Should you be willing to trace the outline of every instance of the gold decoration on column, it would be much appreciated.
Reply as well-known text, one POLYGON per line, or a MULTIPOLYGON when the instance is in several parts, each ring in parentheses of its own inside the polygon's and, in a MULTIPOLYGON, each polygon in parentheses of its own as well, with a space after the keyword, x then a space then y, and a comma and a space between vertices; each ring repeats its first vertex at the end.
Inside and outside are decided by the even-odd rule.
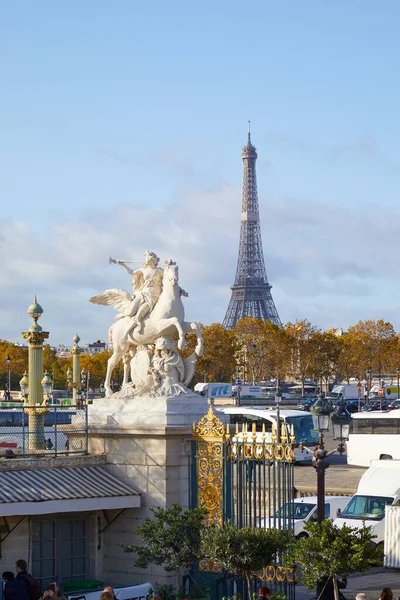
POLYGON ((221 527, 223 523, 223 469, 224 447, 226 436, 224 424, 215 414, 211 403, 208 412, 197 424, 193 424, 193 439, 197 441, 197 473, 198 505, 207 509, 208 513, 205 519, 207 525, 213 524, 221 527))

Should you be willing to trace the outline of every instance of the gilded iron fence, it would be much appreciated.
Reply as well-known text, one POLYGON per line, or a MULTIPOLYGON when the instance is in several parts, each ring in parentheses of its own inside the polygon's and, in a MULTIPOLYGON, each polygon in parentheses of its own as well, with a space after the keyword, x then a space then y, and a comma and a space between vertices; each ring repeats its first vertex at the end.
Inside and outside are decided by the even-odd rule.
MULTIPOLYGON (((210 406, 208 413, 193 428, 193 438, 191 444, 191 466, 190 507, 204 506, 208 511, 207 523, 222 526, 227 520, 239 527, 257 527, 293 530, 293 504, 295 495, 294 480, 294 430, 287 431, 283 424, 279 434, 274 426, 271 433, 266 433, 265 428, 257 432, 255 423, 249 430, 246 423, 232 431, 229 424, 224 425, 210 406)), ((192 572, 191 577, 201 588, 209 588, 212 600, 219 600, 224 596, 238 595, 243 598, 247 598, 247 590, 240 577, 225 573, 209 561, 201 561, 192 572)), ((295 569, 286 569, 280 563, 266 566, 261 572, 253 574, 253 592, 265 585, 286 596, 288 600, 295 600, 295 569)))
POLYGON ((71 454, 87 454, 88 448, 88 420, 87 405, 71 405, 67 406, 49 405, 22 405, 15 407, 0 407, 0 457, 13 458, 42 455, 53 456, 71 454))

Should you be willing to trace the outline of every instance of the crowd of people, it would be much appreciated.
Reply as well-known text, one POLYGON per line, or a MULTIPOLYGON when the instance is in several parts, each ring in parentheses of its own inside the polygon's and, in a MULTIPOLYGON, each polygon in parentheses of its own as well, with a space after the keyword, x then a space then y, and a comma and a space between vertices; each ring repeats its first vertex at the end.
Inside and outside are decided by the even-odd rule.
MULTIPOLYGON (((332 577, 324 577, 318 584, 316 592, 316 600, 334 600, 334 587, 332 577)), ((388 587, 384 587, 379 597, 379 600, 396 600, 391 589, 388 587)), ((271 593, 270 589, 267 587, 261 587, 258 592, 258 600, 269 600, 271 593)), ((339 599, 346 600, 340 590, 347 588, 347 579, 338 580, 339 599)), ((359 593, 355 596, 355 600, 368 600, 366 593, 359 593)), ((107 598, 103 600, 112 600, 107 598)))
MULTIPOLYGON (((16 561, 16 574, 10 571, 3 572, 2 576, 4 584, 3 593, 3 600, 68 600, 62 593, 56 581, 52 582, 48 585, 46 590, 42 593, 39 582, 27 571, 27 562, 22 559, 16 561)), ((101 600, 117 600, 114 591, 112 587, 106 586, 100 597, 101 600)))
MULTIPOLYGON (((3 595, 3 600, 67 600, 65 596, 62 594, 58 585, 55 581, 49 584, 46 590, 42 594, 39 583, 27 570, 27 562, 20 558, 16 563, 16 574, 10 571, 3 572, 2 577, 4 582, 3 595)), ((335 600, 334 595, 334 587, 333 578, 327 576, 319 580, 316 591, 316 600, 335 600)), ((106 586, 100 596, 100 600, 117 600, 113 587, 106 586)), ((391 589, 384 586, 378 600, 396 600, 391 589)), ((258 594, 258 600, 269 600, 271 595, 271 590, 265 586, 259 589, 258 594)), ((337 580, 339 595, 339 600, 346 600, 341 590, 347 588, 347 580, 344 578, 337 580)), ((368 600, 366 593, 358 593, 354 600, 368 600)), ((152 600, 161 600, 155 598, 152 600)))

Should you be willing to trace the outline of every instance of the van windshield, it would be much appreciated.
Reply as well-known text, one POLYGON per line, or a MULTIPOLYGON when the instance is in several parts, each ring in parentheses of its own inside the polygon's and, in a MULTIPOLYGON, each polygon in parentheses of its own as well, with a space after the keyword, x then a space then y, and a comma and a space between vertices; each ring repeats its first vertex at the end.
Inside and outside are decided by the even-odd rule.
POLYGON ((347 506, 342 512, 340 517, 344 519, 348 519, 373 520, 378 521, 382 520, 385 514, 385 505, 391 505, 393 502, 393 497, 381 497, 371 496, 356 495, 351 500, 347 506))
POLYGON ((275 517, 280 518, 291 518, 295 519, 304 520, 314 508, 315 508, 316 504, 308 503, 288 503, 283 506, 275 513, 275 517))
POLYGON ((292 417, 287 417, 286 422, 289 426, 294 425, 295 443, 318 443, 318 432, 314 431, 312 416, 311 414, 292 417))

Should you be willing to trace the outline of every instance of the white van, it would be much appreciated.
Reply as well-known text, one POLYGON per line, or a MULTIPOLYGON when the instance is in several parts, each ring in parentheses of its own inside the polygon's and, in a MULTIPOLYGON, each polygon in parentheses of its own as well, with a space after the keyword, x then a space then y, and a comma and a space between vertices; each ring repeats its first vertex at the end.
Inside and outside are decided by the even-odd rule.
POLYGON ((370 468, 363 474, 358 486, 357 492, 352 498, 339 517, 335 519, 334 524, 340 527, 346 524, 350 527, 357 528, 362 528, 363 524, 370 528, 373 534, 376 538, 373 540, 375 544, 383 544, 385 531, 385 505, 392 505, 400 503, 400 460, 372 460, 370 468))
MULTIPOLYGON (((296 538, 308 537, 308 533, 304 529, 305 523, 317 520, 317 496, 308 496, 294 499, 294 510, 293 514, 294 524, 294 534, 296 538)), ((325 519, 335 519, 339 512, 343 510, 347 505, 349 501, 349 496, 325 496, 325 519)), ((269 524, 273 527, 277 524, 276 521, 281 521, 285 518, 288 518, 288 511, 290 511, 290 503, 279 509, 270 519, 261 521, 259 526, 263 528, 269 528, 269 524)))

